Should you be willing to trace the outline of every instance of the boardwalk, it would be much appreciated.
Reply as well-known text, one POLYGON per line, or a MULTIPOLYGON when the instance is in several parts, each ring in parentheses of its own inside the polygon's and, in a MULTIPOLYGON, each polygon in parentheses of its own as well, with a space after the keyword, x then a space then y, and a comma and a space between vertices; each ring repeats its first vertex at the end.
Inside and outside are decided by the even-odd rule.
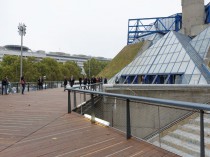
POLYGON ((136 140, 134 139, 126 140, 125 135, 111 128, 103 127, 98 125, 92 124, 87 120, 81 116, 75 113, 67 114, 67 92, 65 92, 61 89, 52 89, 27 93, 24 95, 17 94, 0 96, 0 157, 78 157, 82 157, 87 156, 94 157, 109 157, 113 156, 126 157, 134 157, 143 156, 147 157, 151 156, 158 157, 177 156, 173 154, 141 141, 136 140))

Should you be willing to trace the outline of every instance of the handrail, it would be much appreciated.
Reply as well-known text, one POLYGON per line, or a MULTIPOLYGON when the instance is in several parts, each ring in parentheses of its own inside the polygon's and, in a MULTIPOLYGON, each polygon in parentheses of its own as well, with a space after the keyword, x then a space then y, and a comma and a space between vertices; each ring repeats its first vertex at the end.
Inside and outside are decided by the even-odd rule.
POLYGON ((206 104, 198 103, 188 102, 182 101, 178 101, 163 99, 147 97, 138 96, 134 96, 122 94, 117 94, 102 92, 79 89, 71 88, 67 88, 64 90, 73 91, 87 93, 92 94, 96 94, 111 97, 117 97, 117 98, 133 100, 146 102, 149 103, 154 103, 154 105, 159 106, 164 106, 162 105, 163 103, 165 107, 166 106, 171 107, 171 105, 177 107, 187 108, 189 109, 206 110, 210 111, 210 106, 206 104), (158 104, 160 105, 157 105, 158 104))
MULTIPOLYGON (((134 96, 122 94, 116 94, 103 92, 86 90, 73 88, 65 88, 65 90, 68 90, 68 113, 71 113, 71 97, 70 95, 71 91, 74 91, 74 95, 76 92, 89 93, 91 96, 91 103, 95 111, 94 102, 94 94, 110 97, 119 98, 126 100, 126 135, 127 139, 131 138, 131 134, 130 109, 130 102, 131 100, 136 101, 149 103, 155 106, 162 106, 171 108, 171 107, 188 109, 193 110, 199 110, 200 114, 200 156, 203 157, 205 156, 204 128, 204 110, 210 111, 210 106, 206 104, 189 102, 182 101, 178 101, 163 99, 147 97, 138 96, 134 96)), ((93 111, 91 114, 91 122, 94 123, 95 121, 95 114, 93 111)))

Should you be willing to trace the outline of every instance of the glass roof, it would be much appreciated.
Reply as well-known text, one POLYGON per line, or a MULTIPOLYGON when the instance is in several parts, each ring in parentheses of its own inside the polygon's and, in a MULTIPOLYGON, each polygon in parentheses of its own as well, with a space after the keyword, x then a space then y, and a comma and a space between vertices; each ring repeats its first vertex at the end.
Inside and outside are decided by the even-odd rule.
POLYGON ((210 45, 210 27, 209 27, 192 40, 188 37, 180 33, 172 31, 165 35, 140 55, 137 57, 114 77, 109 81, 112 82, 116 76, 120 77, 124 76, 145 75, 162 75, 179 74, 183 75, 182 83, 191 84, 205 84, 210 83, 210 73, 207 67, 205 67, 204 61, 200 56, 206 56, 208 49, 210 45))

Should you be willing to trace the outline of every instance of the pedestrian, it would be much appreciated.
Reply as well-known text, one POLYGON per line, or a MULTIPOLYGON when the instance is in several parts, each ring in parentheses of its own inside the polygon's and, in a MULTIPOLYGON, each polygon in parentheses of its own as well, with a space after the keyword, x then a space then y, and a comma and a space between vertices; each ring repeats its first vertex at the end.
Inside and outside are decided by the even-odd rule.
POLYGON ((64 92, 65 90, 65 89, 67 85, 67 79, 65 75, 64 78, 64 92))
POLYGON ((75 79, 74 81, 74 79, 73 75, 72 75, 69 81, 71 87, 73 87, 75 79))
POLYGON ((80 76, 79 80, 79 84, 81 89, 82 82, 82 78, 80 76))
POLYGON ((44 88, 42 88, 43 84, 43 80, 41 76, 40 76, 37 82, 38 86, 39 91, 40 90, 44 88))
POLYGON ((104 84, 107 84, 107 78, 104 78, 104 84))
POLYGON ((83 80, 84 90, 87 90, 87 87, 86 87, 88 80, 86 76, 85 77, 83 80))
POLYGON ((24 78, 24 76, 22 76, 20 82, 22 86, 22 94, 24 94, 25 86, 26 82, 24 78))
POLYGON ((5 95, 7 95, 8 81, 7 77, 5 77, 2 81, 2 96, 4 92, 5 95))

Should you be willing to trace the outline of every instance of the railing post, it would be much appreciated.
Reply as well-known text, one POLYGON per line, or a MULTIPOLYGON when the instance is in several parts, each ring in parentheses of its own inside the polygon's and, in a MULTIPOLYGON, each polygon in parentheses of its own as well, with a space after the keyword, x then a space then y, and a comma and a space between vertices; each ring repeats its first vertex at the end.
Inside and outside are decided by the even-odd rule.
POLYGON ((130 139, 131 137, 131 131, 130 118, 130 101, 128 98, 126 101, 126 119, 127 123, 126 121, 127 125, 127 130, 126 128, 127 132, 127 139, 130 139))
POLYGON ((76 91, 74 91, 74 108, 76 108, 76 91))
POLYGON ((71 93, 68 89, 68 113, 71 113, 71 93))
POLYGON ((3 94, 3 85, 1 86, 2 88, 2 96, 3 94))
POLYGON ((18 82, 16 85, 16 90, 18 94, 18 82))
POLYGON ((92 93, 91 96, 91 104, 92 108, 91 117, 91 122, 92 124, 95 123, 95 110, 94 101, 94 97, 92 93))
POLYGON ((28 84, 28 93, 29 91, 29 82, 28 84))
POLYGON ((47 87, 46 86, 46 81, 45 84, 45 91, 47 87))
POLYGON ((204 157, 205 155, 205 149, 204 134, 204 111, 202 110, 200 110, 200 157, 204 157))

